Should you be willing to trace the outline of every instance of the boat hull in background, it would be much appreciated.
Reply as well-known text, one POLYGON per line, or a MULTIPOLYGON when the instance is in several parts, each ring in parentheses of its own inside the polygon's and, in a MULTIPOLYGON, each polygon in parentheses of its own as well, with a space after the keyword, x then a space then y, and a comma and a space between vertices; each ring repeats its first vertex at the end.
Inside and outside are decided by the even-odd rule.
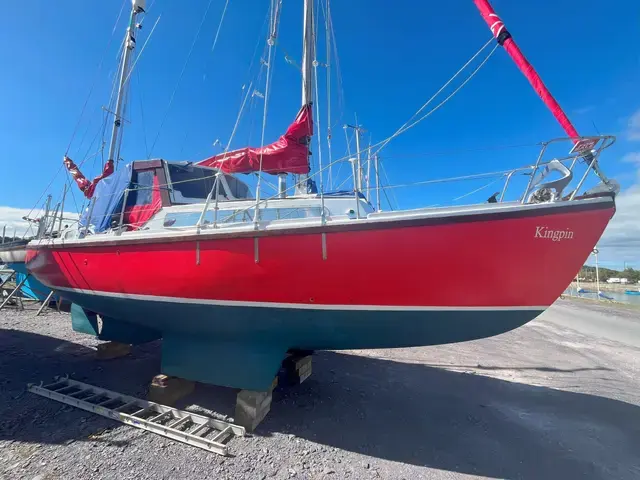
POLYGON ((6 264, 13 263, 24 263, 26 258, 26 243, 20 247, 6 248, 1 248, 4 246, 0 246, 0 261, 6 264))
MULTIPOLYGON (((49 294, 51 289, 45 286, 32 275, 29 275, 29 273, 24 262, 7 263, 8 268, 16 272, 16 284, 20 284, 24 280, 21 289, 22 295, 27 298, 40 301, 41 302, 45 301, 49 294)), ((57 300, 53 296, 51 300, 57 300)))
POLYGON ((28 273, 25 263, 27 241, 23 241, 15 245, 8 244, 0 245, 0 261, 6 264, 7 268, 16 272, 16 284, 20 284, 24 280, 21 290, 23 296, 35 300, 44 301, 51 290, 46 287, 33 276, 27 277, 28 273))
POLYGON ((405 217, 273 232, 260 230, 243 234, 207 234, 141 238, 105 237, 105 242, 30 244, 27 257, 29 269, 42 281, 87 310, 101 314, 105 319, 156 332, 163 338, 163 372, 215 384, 258 390, 268 387, 287 350, 345 349, 417 346, 459 342, 496 335, 518 327, 536 317, 564 291, 601 236, 615 210, 613 197, 599 199, 504 209, 492 208, 454 215, 405 217))

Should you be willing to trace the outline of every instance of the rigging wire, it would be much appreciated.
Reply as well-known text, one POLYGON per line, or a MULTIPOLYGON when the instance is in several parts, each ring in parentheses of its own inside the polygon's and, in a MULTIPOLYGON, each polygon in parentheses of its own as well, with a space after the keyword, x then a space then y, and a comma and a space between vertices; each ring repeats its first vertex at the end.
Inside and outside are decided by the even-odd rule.
MULTIPOLYGON (((472 180, 497 176, 503 177, 516 171, 521 171, 528 170, 533 168, 533 166, 523 168, 507 170, 462 176, 437 179, 401 184, 381 186, 391 210, 393 206, 385 189, 391 189, 393 195, 393 189, 400 188, 442 183, 454 182, 466 180, 472 180)), ((260 200, 256 204, 236 213, 246 212, 259 207, 260 204, 265 203, 272 199, 277 198, 278 192, 274 196, 260 200)), ((188 179, 170 183, 174 185, 209 179, 214 179, 216 174, 195 179, 188 179)), ((134 190, 143 190, 157 187, 146 187, 137 188, 134 190)), ((121 194, 117 192, 103 196, 106 197, 121 194)), ((170 184, 162 184, 157 186, 162 189, 170 184)), ((376 187, 370 187, 362 190, 367 191, 376 187)), ((295 184, 287 189, 288 190, 295 188, 295 184)), ((383 173, 388 181, 388 177, 384 171, 383 173)), ((328 169, 328 166, 323 168, 328 169)), ((92 216, 92 219, 97 217, 92 216)), ((322 172, 315 172, 317 174, 322 172)))
POLYGON ((151 38, 160 20, 162 15, 159 15, 156 20, 148 36, 147 36, 143 45, 139 52, 137 52, 136 57, 123 83, 123 84, 127 84, 127 83, 133 72, 140 58, 151 38))
MULTIPOLYGON (((261 140, 261 149, 264 147, 264 143, 267 117, 270 86, 273 75, 272 61, 275 56, 276 44, 277 32, 280 15, 282 0, 272 0, 271 5, 271 17, 268 41, 267 39, 268 49, 266 71, 266 81, 264 97, 261 140)), ((261 151, 259 165, 259 174, 256 190, 256 210, 260 202, 260 192, 262 179, 262 175, 263 152, 261 151)), ((258 218, 256 215, 255 221, 257 222, 258 218)))
MULTIPOLYGON (((96 85, 99 71, 100 71, 107 52, 112 42, 125 5, 129 2, 124 0, 119 13, 113 26, 111 36, 101 56, 95 75, 93 79, 87 96, 84 103, 78 120, 74 128, 65 152, 65 156, 67 156, 77 133, 80 124, 86 110, 87 105, 96 85)), ((54 183, 64 166, 65 165, 61 164, 52 178, 30 210, 27 217, 31 215, 46 193, 54 183)))
MULTIPOLYGON (((369 150, 380 145, 378 152, 388 144, 392 140, 417 124, 433 113, 443 105, 465 85, 479 70, 488 60, 498 47, 495 47, 485 59, 459 87, 443 101, 426 114, 412 123, 410 123, 412 119, 416 117, 454 78, 458 76, 460 72, 488 46, 489 41, 451 80, 410 118, 410 120, 391 136, 375 145, 369 147, 369 150)), ((154 148, 167 115, 170 109, 178 87, 190 58, 212 2, 212 0, 210 0, 195 38, 173 92, 168 106, 153 144, 152 149, 154 148)), ((271 59, 271 53, 273 45, 269 44, 269 60, 267 63, 267 91, 270 84, 273 73, 270 67, 271 59)), ((337 74, 341 86, 341 76, 339 72, 339 58, 338 60, 335 38, 335 33, 331 24, 331 34, 334 41, 334 46, 337 74)), ((265 102, 263 116, 262 141, 262 146, 264 146, 264 135, 265 131, 268 96, 265 90, 265 102)), ((279 19, 279 5, 282 3, 277 0, 272 0, 272 6, 276 5, 276 14, 275 23, 271 23, 277 27, 277 23, 279 19)), ((257 192, 257 200, 259 204, 259 187, 262 176, 259 176, 257 192)), ((384 192, 388 202, 393 209, 386 193, 385 188, 395 188, 395 186, 388 186, 383 188, 384 192)), ((339 161, 345 160, 339 159, 335 162, 330 162, 328 167, 339 161)), ((383 172, 388 182, 388 177, 383 166, 383 172)), ((344 95, 344 90, 340 87, 342 98, 344 95)), ((47 190, 53 182, 53 180, 45 190, 47 190)), ((325 169, 321 168, 319 174, 325 169)))
POLYGON ((332 21, 330 15, 328 15, 329 19, 329 27, 331 34, 331 39, 333 43, 333 56, 335 60, 336 80, 339 93, 338 98, 338 104, 340 115, 332 127, 332 128, 342 123, 344 117, 345 101, 345 97, 342 74, 340 66, 337 43, 332 21))
POLYGON ((352 176, 347 176, 338 186, 334 191, 340 191, 341 188, 351 179, 352 179, 352 176))
MULTIPOLYGON (((212 57, 216 47, 223 23, 229 3, 229 0, 226 0, 223 9, 221 16, 214 38, 210 52, 210 56, 212 57)), ((203 77, 203 81, 206 80, 208 63, 208 59, 205 63, 205 69, 203 77)))
POLYGON ((97 83, 98 73, 101 69, 106 53, 108 50, 114 37, 116 30, 125 6, 128 2, 124 0, 112 30, 111 36, 101 56, 96 73, 92 81, 89 91, 82 108, 80 115, 72 133, 71 138, 65 152, 65 156, 68 155, 70 149, 77 132, 77 130, 84 115, 87 106, 96 84, 97 83))
POLYGON ((209 11, 213 0, 209 0, 205 11, 194 38, 179 76, 173 90, 167 107, 164 113, 156 135, 150 149, 148 158, 150 158, 154 148, 159 138, 162 129, 165 123, 174 100, 176 94, 189 62, 209 11))
POLYGON ((248 87, 241 105, 238 115, 231 134, 224 151, 225 155, 229 150, 232 141, 235 135, 243 114, 244 110, 247 100, 250 95, 252 91, 253 83, 250 83, 248 87))
POLYGON ((93 117, 89 120, 89 121, 77 147, 78 152, 79 151, 83 148, 86 138, 87 135, 92 125, 93 117))
MULTIPOLYGON (((316 116, 316 123, 318 134, 316 137, 318 152, 318 163, 319 169, 322 173, 323 168, 322 155, 322 142, 320 137, 321 126, 319 94, 317 69, 319 64, 317 60, 317 37, 316 35, 319 18, 312 18, 311 25, 312 25, 311 40, 313 47, 313 51, 314 57, 312 62, 314 75, 316 116)), ((322 206, 324 211, 324 189, 323 180, 324 174, 320 173, 319 177, 320 189, 320 194, 322 198, 322 206)), ((314 9, 312 9, 312 15, 315 16, 314 9)))
MULTIPOLYGON (((271 16, 271 5, 267 10, 266 14, 259 32, 258 37, 251 56, 251 61, 245 75, 249 81, 249 88, 246 89, 246 83, 243 85, 241 90, 246 90, 246 92, 241 93, 241 108, 232 133, 225 151, 226 152, 230 147, 231 142, 241 119, 247 98, 249 99, 248 115, 250 116, 250 124, 248 132, 248 144, 251 144, 251 139, 254 129, 254 118, 251 114, 256 104, 255 97, 259 96, 253 86, 261 83, 264 71, 264 62, 260 62, 260 66, 258 72, 254 77, 251 73, 257 57, 258 59, 257 51, 263 40, 263 31, 271 16)), ((267 44, 265 41, 263 55, 267 50, 267 44)), ((273 185, 267 182, 269 186, 273 185)), ((260 176, 257 172, 256 176, 260 176)), ((267 34, 270 32, 267 29, 267 34)))
MULTIPOLYGON (((126 119, 128 109, 130 108, 129 101, 130 94, 131 90, 131 83, 126 82, 124 86, 123 99, 123 105, 120 117, 123 122, 129 122, 126 119)), ((113 159, 115 163, 116 168, 122 158, 121 155, 121 149, 123 141, 123 135, 121 134, 117 143, 117 149, 113 159)), ((122 128, 121 131, 124 131, 124 123, 122 128)))
POLYGON ((222 13, 220 21, 217 28, 213 43, 211 49, 211 54, 214 52, 219 36, 221 29, 229 3, 229 0, 226 0, 222 13))
POLYGON ((67 177, 68 184, 69 186, 68 191, 70 191, 76 212, 77 212, 79 216, 81 214, 81 210, 78 206, 75 195, 74 191, 73 186, 74 181, 69 177, 67 177))
POLYGON ((480 69, 493 54, 499 46, 498 43, 489 54, 477 68, 472 72, 470 76, 443 101, 416 121, 411 123, 413 119, 417 116, 429 105, 435 100, 439 94, 443 91, 495 40, 492 36, 491 39, 485 43, 483 47, 479 50, 433 95, 411 116, 409 120, 402 125, 397 131, 385 140, 375 153, 378 154, 390 141, 422 121, 437 110, 460 90, 480 69))
POLYGON ((155 4, 155 0, 152 0, 149 6, 144 12, 145 14, 140 21, 139 24, 141 26, 143 25, 144 21, 147 17, 151 10, 155 4))
MULTIPOLYGON (((378 163, 386 180, 387 180, 387 184, 388 184, 392 183, 390 181, 383 162, 379 159, 378 163)), ((391 210, 395 210, 388 196, 386 189, 387 187, 382 186, 382 188, 383 192, 391 210)), ((393 198, 396 205, 397 207, 399 204, 395 195, 394 190, 391 190, 391 194, 393 198)))
MULTIPOLYGON (((246 77, 253 80, 251 80, 255 86, 256 85, 260 84, 265 70, 263 62, 260 62, 257 74, 252 77, 252 71, 256 58, 263 58, 256 55, 259 47, 263 42, 263 31, 269 20, 270 19, 271 7, 268 8, 263 23, 259 32, 258 39, 254 48, 249 67, 247 70, 246 77)), ((255 121, 255 116, 250 114, 254 111, 256 104, 255 98, 253 92, 250 98, 249 109, 250 124, 248 131, 248 139, 247 143, 251 144, 254 131, 255 121)), ((263 49, 263 57, 266 53, 268 45, 265 43, 263 49)), ((267 36, 269 31, 267 27, 267 36)))
POLYGON ((419 123, 439 109, 465 86, 486 63, 500 45, 496 44, 494 48, 489 54, 482 62, 463 83, 441 102, 428 112, 403 130, 403 132, 411 128, 419 123))
MULTIPOLYGON (((459 181, 473 180, 496 177, 503 177, 514 171, 520 169, 509 169, 511 170, 506 170, 459 176, 453 177, 441 178, 391 185, 393 184, 387 184, 384 188, 392 190, 393 189, 421 186, 435 184, 456 182, 459 181)), ((374 186, 370 189, 376 188, 374 186)))
POLYGON ((385 155, 385 159, 394 158, 419 157, 441 156, 461 154, 474 153, 486 151, 491 151, 512 149, 539 146, 539 143, 529 143, 525 144, 520 144, 502 145, 479 147, 464 149, 454 149, 435 152, 413 153, 405 154, 394 156, 385 155))
POLYGON ((501 176, 484 185, 465 194, 455 198, 451 201, 458 201, 469 196, 474 194, 496 183, 504 178, 504 175, 501 176))
MULTIPOLYGON (((262 43, 263 36, 263 31, 269 20, 270 16, 270 9, 268 9, 266 14, 262 25, 259 31, 259 35, 254 48, 249 66, 245 75, 247 78, 251 79, 251 72, 254 65, 255 64, 256 54, 259 47, 262 43)), ((265 52, 266 50, 266 44, 265 46, 265 52)))
MULTIPOLYGON (((336 162, 330 162, 330 166, 334 163, 340 163, 338 167, 337 173, 335 177, 340 179, 340 174, 343 166, 345 162, 339 160, 343 160, 345 159, 350 160, 352 156, 351 149, 351 142, 354 136, 353 131, 350 139, 346 128, 342 128, 345 134, 346 148, 347 152, 347 156, 337 160, 336 162)), ((338 191, 347 181, 343 181, 336 190, 338 191)), ((354 184, 355 189, 355 183, 354 184)))
MULTIPOLYGON (((513 169, 475 174, 453 177, 449 177, 437 179, 414 182, 410 183, 391 185, 387 185, 385 188, 391 189, 424 185, 439 183, 443 183, 484 178, 488 178, 499 175, 504 175, 518 171, 527 171, 533 169, 534 167, 530 165, 530 166, 513 169)), ((205 180, 208 179, 214 179, 217 173, 211 175, 193 179, 180 180, 165 184, 158 185, 159 188, 164 188, 173 185, 205 180)), ((334 163, 347 161, 347 156, 334 161, 334 163)), ((364 188, 363 191, 374 189, 376 187, 371 187, 369 188, 364 188)), ((322 171, 326 170, 330 167, 328 165, 323 167, 322 171)), ((106 196, 119 195, 119 193, 117 192, 106 196)), ((287 189, 289 190, 295 188, 295 184, 287 189)), ((312 175, 316 175, 321 172, 318 171, 312 175)), ((269 200, 268 198, 263 201, 269 200)), ((156 187, 148 187, 152 188, 156 187)))
POLYGON ((141 83, 140 78, 140 73, 138 70, 136 73, 136 77, 138 85, 138 89, 139 93, 138 95, 141 118, 142 133, 145 149, 145 153, 148 157, 150 154, 148 146, 147 138, 146 127, 144 112, 144 105, 142 92, 144 92, 140 86, 141 83))
MULTIPOLYGON (((374 145, 370 146, 368 150, 382 145, 381 149, 391 140, 410 128, 414 126, 439 108, 462 88, 479 70, 488 60, 498 47, 494 47, 492 51, 462 84, 442 102, 435 107, 421 118, 410 124, 409 123, 418 113, 424 109, 424 105, 399 131, 397 131, 391 136, 374 145)), ((394 208, 387 194, 386 189, 393 189, 406 186, 413 186, 475 178, 482 178, 488 176, 499 174, 503 175, 510 172, 511 170, 502 172, 493 172, 493 173, 426 181, 402 185, 388 185, 382 188, 390 208, 394 208)), ((270 67, 271 60, 273 56, 272 51, 275 44, 275 37, 270 36, 268 43, 268 51, 269 53, 266 72, 267 82, 265 93, 265 103, 263 115, 262 146, 264 146, 264 136, 266 119, 268 92, 273 73, 270 67)), ((256 191, 256 209, 261 202, 259 195, 262 175, 258 176, 258 185, 256 191)), ((326 167, 321 168, 316 174, 322 174, 325 169, 330 168, 334 163, 343 162, 348 157, 343 157, 332 162, 326 167)), ((271 23, 276 29, 279 18, 279 10, 276 6, 276 15, 275 24, 273 18, 271 23)), ((348 153, 350 154, 350 143, 346 131, 348 153)), ((382 164, 383 174, 389 183, 389 178, 382 164)), ((277 0, 272 0, 272 11, 274 5, 282 4, 277 0)), ((195 180, 186 180, 181 182, 173 182, 176 183, 182 183, 195 180)), ((392 190, 392 195, 395 195, 392 190)))
MULTIPOLYGON (((109 115, 112 115, 115 110, 115 105, 119 81, 117 73, 113 75, 112 86, 107 106, 104 110, 104 120, 102 134, 102 143, 103 147, 102 156, 102 163, 105 164, 104 153, 104 147, 106 144, 106 136, 107 126, 109 122, 109 115)), ((125 37, 119 51, 119 56, 116 60, 119 65, 122 63, 125 52, 126 44, 128 39, 125 37)))
MULTIPOLYGON (((327 135, 326 139, 327 143, 329 165, 332 165, 332 144, 331 107, 331 42, 330 27, 331 23, 330 4, 330 0, 326 0, 326 9, 321 0, 320 4, 322 8, 325 21, 325 49, 326 61, 325 65, 326 71, 326 86, 327 108, 327 135)), ((329 190, 333 188, 333 183, 332 168, 329 168, 328 173, 329 190)))

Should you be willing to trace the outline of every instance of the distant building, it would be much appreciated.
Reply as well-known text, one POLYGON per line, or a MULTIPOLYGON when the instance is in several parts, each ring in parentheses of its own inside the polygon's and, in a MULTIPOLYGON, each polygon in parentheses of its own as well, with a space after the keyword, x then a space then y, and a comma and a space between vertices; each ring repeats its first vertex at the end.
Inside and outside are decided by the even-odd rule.
POLYGON ((626 278, 621 278, 613 277, 608 279, 607 278, 606 282, 612 284, 616 283, 621 284, 626 284, 628 283, 628 279, 626 278))

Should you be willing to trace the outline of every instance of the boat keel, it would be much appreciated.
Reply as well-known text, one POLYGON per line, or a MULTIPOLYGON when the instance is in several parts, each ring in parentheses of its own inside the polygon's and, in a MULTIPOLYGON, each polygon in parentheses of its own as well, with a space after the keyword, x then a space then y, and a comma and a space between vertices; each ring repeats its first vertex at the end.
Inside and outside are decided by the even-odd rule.
POLYGON ((256 391, 265 391, 269 389, 287 354, 287 347, 282 345, 254 343, 224 342, 217 341, 213 338, 201 335, 183 335, 165 331, 162 344, 162 372, 169 375, 211 384, 256 391))

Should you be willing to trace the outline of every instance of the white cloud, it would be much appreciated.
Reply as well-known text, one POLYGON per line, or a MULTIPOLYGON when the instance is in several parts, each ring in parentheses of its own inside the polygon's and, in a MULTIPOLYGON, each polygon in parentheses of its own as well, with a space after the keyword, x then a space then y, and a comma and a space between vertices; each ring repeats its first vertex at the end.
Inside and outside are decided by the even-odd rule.
MULTIPOLYGON (((4 206, 0 206, 0 237, 5 226, 6 226, 5 235, 9 237, 13 236, 22 238, 24 236, 29 236, 35 234, 37 227, 24 220, 23 217, 28 216, 35 217, 41 213, 37 210, 33 211, 25 208, 17 208, 4 206)), ((65 212, 64 218, 77 219, 78 215, 75 213, 65 212)))
POLYGON ((627 138, 630 140, 640 140, 640 110, 638 110, 629 118, 627 126, 627 138))
POLYGON ((573 110, 574 115, 584 115, 591 112, 595 110, 596 107, 593 105, 587 105, 573 110))
POLYGON ((599 244, 599 249, 603 260, 617 263, 628 262, 635 268, 640 268, 640 183, 619 194, 616 200, 617 211, 606 230, 599 244))
POLYGON ((624 155, 621 160, 626 163, 632 163, 638 165, 640 168, 640 152, 631 152, 624 155))
MULTIPOLYGON (((599 244, 602 260, 619 263, 628 262, 635 268, 640 268, 640 152, 629 152, 622 158, 623 162, 635 164, 637 167, 635 183, 630 187, 619 194, 616 199, 616 213, 606 230, 599 244)), ((640 123, 638 134, 640 140, 640 123)), ((640 115, 637 120, 640 122, 640 115)))

